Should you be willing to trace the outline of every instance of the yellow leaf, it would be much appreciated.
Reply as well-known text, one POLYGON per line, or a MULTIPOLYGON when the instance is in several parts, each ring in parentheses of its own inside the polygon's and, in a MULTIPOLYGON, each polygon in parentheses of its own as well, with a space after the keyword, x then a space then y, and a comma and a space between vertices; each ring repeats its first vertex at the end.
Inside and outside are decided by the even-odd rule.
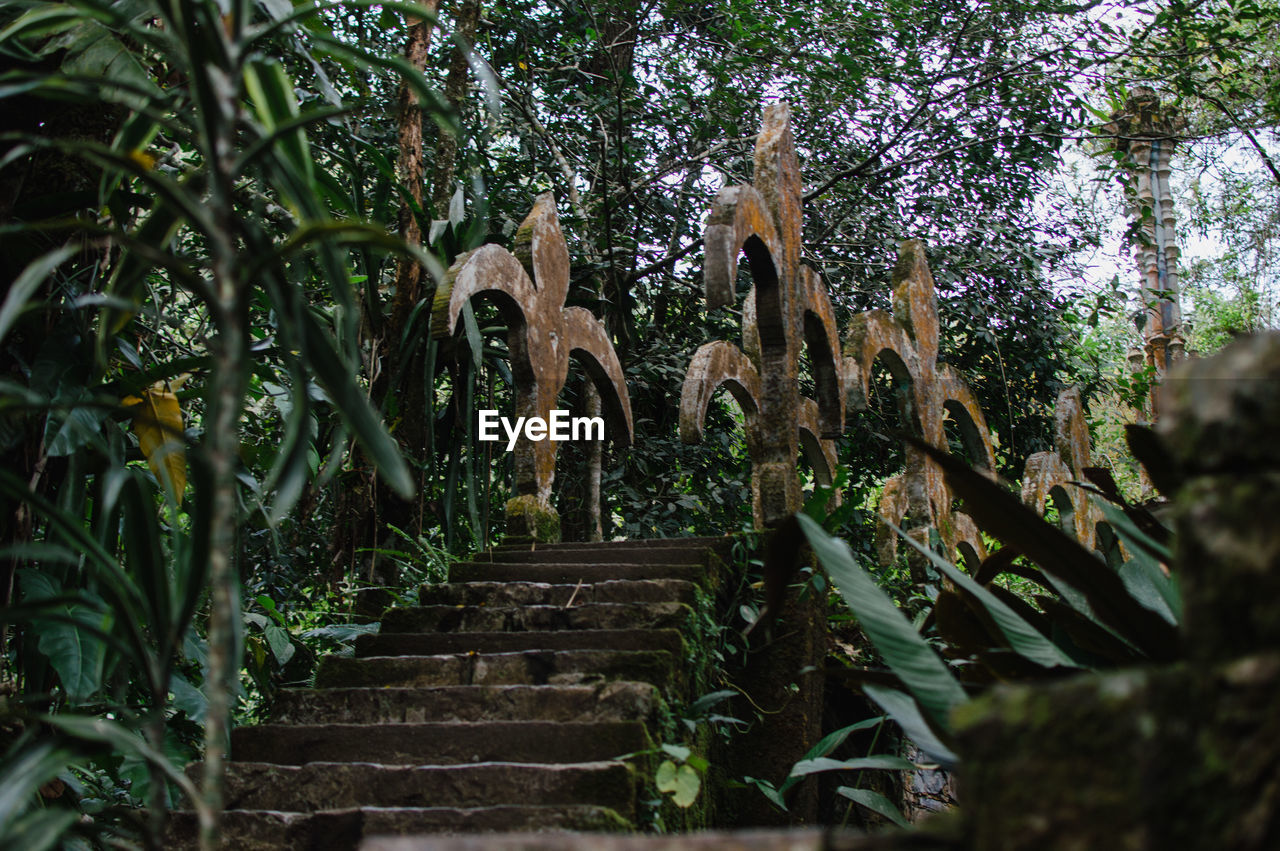
POLYGON ((163 483, 167 481, 177 502, 182 503, 187 477, 182 412, 177 398, 173 390, 181 381, 169 382, 159 381, 143 392, 142 397, 130 396, 121 401, 125 407, 134 407, 132 429, 138 438, 141 449, 157 479, 163 483))
POLYGON ((151 170, 156 165, 156 158, 144 150, 140 149, 129 152, 128 156, 131 159, 145 170, 151 170))

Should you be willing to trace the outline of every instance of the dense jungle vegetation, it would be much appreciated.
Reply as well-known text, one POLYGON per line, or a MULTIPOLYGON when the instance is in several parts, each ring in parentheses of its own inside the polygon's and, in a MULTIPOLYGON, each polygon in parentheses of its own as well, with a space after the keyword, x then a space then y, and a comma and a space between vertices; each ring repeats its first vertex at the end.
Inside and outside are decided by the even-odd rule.
MULTIPOLYGON (((569 300, 603 319, 628 379, 639 450, 606 452, 600 506, 586 486, 591 447, 562 447, 556 495, 567 539, 719 534, 750 527, 749 462, 730 404, 712 410, 706 445, 683 446, 676 432, 680 381, 698 345, 737 334, 733 311, 705 312, 700 281, 703 219, 719 187, 748 181, 762 102, 790 100, 805 184, 804 261, 822 273, 840 319, 889 302, 887 282, 900 238, 924 238, 939 291, 943 357, 970 381, 998 439, 999 472, 1015 480, 1027 455, 1050 447, 1053 403, 1060 388, 1078 383, 1092 406, 1096 445, 1123 485, 1137 482, 1116 433, 1147 387, 1124 363, 1134 342, 1131 262, 1116 255, 1125 220, 1121 165, 1101 128, 1135 83, 1151 85, 1186 118, 1175 164, 1191 347, 1210 353, 1235 335, 1276 325, 1280 7, 1271 0, 1060 2, 1056 0, 878 0, 857 4, 723 0, 427 0, 423 4, 270 0, 3 0, 0 9, 0 597, 0 835, 23 847, 101 847, 113 837, 155 848, 167 807, 196 807, 212 821, 228 726, 253 719, 280 685, 307 680, 317 654, 349 647, 373 608, 447 574, 449 560, 501 539, 512 470, 505 452, 474 440, 476 409, 511 407, 506 333, 496 312, 478 307, 455 338, 433 339, 428 328, 435 283, 457 255, 489 241, 507 245, 539 192, 554 191, 573 260, 569 300), (180 770, 202 756, 206 771, 199 787, 180 770)), ((882 396, 840 442, 847 505, 842 531, 870 567, 874 497, 902 462, 891 401, 886 374, 882 396)), ((576 373, 560 402, 578 412, 588 403, 576 373)))

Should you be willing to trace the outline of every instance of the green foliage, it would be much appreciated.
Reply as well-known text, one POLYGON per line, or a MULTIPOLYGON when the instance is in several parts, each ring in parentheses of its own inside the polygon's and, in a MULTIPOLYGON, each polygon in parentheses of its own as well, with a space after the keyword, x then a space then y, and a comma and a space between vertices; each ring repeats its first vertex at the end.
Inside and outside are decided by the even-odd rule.
MULTIPOLYGON (((211 772, 202 794, 170 765, 194 756, 192 719, 206 724, 206 748, 222 749, 242 640, 252 662, 266 650, 282 669, 294 658, 296 648, 274 606, 250 619, 247 638, 239 614, 239 585, 253 576, 253 562, 240 559, 239 529, 266 531, 270 549, 310 485, 333 474, 350 434, 396 492, 407 498, 416 483, 358 377, 360 357, 352 255, 408 254, 429 270, 440 270, 436 259, 393 238, 342 199, 312 138, 350 115, 315 55, 339 57, 355 68, 395 68, 431 102, 432 91, 402 58, 383 58, 336 38, 315 20, 320 8, 202 2, 135 4, 103 0, 72 5, 13 4, 3 12, 1 96, 6 108, 48 117, 6 137, 4 165, 75 182, 75 192, 21 195, 0 228, 11 261, 26 264, 0 311, 9 374, 23 378, 7 389, 4 449, 18 458, 22 479, 5 471, 0 485, 25 522, 3 536, 44 549, 9 552, 30 565, 21 575, 22 603, 6 609, 6 621, 25 623, 32 637, 17 664, 31 697, 52 690, 56 713, 44 719, 60 737, 107 744, 126 759, 93 763, 129 787, 130 763, 150 768, 150 782, 133 784, 134 803, 150 807, 148 844, 157 844, 170 782, 179 783, 209 829, 221 779, 211 772), (191 444, 191 494, 164 494, 127 439, 119 400, 186 371, 195 375, 181 399, 189 430, 178 437, 191 444), (240 427, 251 387, 270 393, 281 418, 245 468, 240 427), (207 645, 191 624, 203 605, 211 613, 207 645), (111 724, 66 710, 73 704, 120 720, 111 724), (84 115, 89 134, 62 126, 69 115, 84 115), (292 66, 310 80, 302 101, 292 66), (184 747, 171 757, 165 753, 173 731, 184 747), (207 701, 193 686, 203 679, 207 701)), ((392 2, 382 8, 403 14, 422 10, 392 2)))
MULTIPOLYGON (((1089 472, 1102 498, 1113 501, 1102 505, 1106 521, 1100 527, 1101 551, 1089 553, 1048 518, 1042 519, 1006 490, 947 454, 919 444, 946 472, 947 480, 981 528, 1006 544, 969 575, 896 527, 901 539, 920 553, 946 581, 923 625, 934 634, 926 636, 842 542, 803 512, 794 519, 834 587, 900 687, 888 686, 872 672, 850 672, 868 697, 886 713, 925 754, 947 768, 957 761, 950 739, 950 712, 988 682, 1049 678, 1063 671, 1090 670, 1174 658, 1179 651, 1180 594, 1166 567, 1171 562, 1169 532, 1147 511, 1124 501, 1110 475, 1093 467, 1089 472), (1026 597, 1011 593, 996 582, 1008 572, 1030 581, 1035 592, 1026 597)), ((906 768, 874 756, 870 762, 825 760, 809 756, 792 770, 792 779, 820 771, 859 768, 906 768)), ((892 819, 884 809, 888 802, 871 790, 841 789, 839 794, 892 819)), ((760 788, 777 803, 786 789, 760 788)))

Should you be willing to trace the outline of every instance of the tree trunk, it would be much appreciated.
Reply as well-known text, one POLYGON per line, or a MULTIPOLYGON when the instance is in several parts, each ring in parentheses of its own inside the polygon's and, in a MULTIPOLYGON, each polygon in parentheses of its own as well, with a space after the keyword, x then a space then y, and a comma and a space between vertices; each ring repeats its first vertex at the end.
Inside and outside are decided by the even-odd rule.
MULTIPOLYGON (((446 100, 454 111, 462 114, 470 76, 470 68, 466 52, 473 42, 481 10, 481 0, 462 0, 455 31, 455 38, 462 43, 454 43, 445 89, 446 100)), ((447 218, 459 156, 458 137, 443 130, 438 139, 432 179, 432 194, 435 216, 439 219, 447 218)))

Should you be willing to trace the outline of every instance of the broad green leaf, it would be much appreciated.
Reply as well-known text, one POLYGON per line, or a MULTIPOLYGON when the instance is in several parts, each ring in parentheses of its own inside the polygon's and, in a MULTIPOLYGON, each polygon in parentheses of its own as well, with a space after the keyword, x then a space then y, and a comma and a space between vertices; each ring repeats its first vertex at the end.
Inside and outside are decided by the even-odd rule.
POLYGON ((912 624, 894 602, 859 565, 845 542, 828 535, 816 521, 801 513, 796 516, 807 539, 849 609, 857 616, 861 627, 894 672, 935 720, 945 726, 951 709, 967 699, 964 690, 944 662, 920 635, 912 624))
POLYGON ((925 753, 945 768, 953 768, 958 762, 958 756, 946 745, 942 742, 921 713, 918 704, 908 695, 897 690, 867 683, 863 688, 865 694, 890 716, 904 731, 909 738, 925 753))
POLYGON ((927 558, 937 569, 965 592, 978 600, 991 616, 1013 650, 1030 661, 1048 668, 1061 666, 1077 667, 1075 661, 1061 648, 1051 641, 992 593, 930 549, 922 545, 889 520, 881 519, 904 540, 927 558))
POLYGON ((186 713, 187 717, 199 724, 203 724, 208 711, 208 700, 203 691, 195 686, 182 674, 176 672, 170 676, 169 688, 173 696, 171 703, 173 707, 186 713))
MULTIPOLYGON (((58 674, 70 703, 81 703, 93 696, 101 686, 107 645, 84 631, 66 622, 39 622, 30 627, 38 637, 37 649, 47 657, 58 674)), ((71 606, 66 611, 73 619, 105 631, 109 631, 112 621, 111 615, 82 606, 71 606)))
POLYGON ((288 663, 297 650, 292 643, 287 631, 273 624, 265 627, 264 632, 266 639, 278 665, 283 666, 288 663))
POLYGON ((900 827, 906 828, 910 826, 906 819, 894 804, 881 794, 868 789, 862 789, 850 787, 839 787, 836 793, 859 804, 888 819, 900 827))
POLYGON ((915 770, 916 766, 901 757, 889 755, 875 755, 847 760, 837 760, 824 757, 820 758, 802 760, 794 765, 790 774, 791 777, 800 777, 822 772, 841 770, 915 770))
POLYGON ((659 767, 655 777, 655 784, 660 792, 672 795, 674 803, 681 808, 687 808, 695 802, 701 786, 701 782, 696 770, 688 764, 677 764, 670 760, 665 760, 659 767))

